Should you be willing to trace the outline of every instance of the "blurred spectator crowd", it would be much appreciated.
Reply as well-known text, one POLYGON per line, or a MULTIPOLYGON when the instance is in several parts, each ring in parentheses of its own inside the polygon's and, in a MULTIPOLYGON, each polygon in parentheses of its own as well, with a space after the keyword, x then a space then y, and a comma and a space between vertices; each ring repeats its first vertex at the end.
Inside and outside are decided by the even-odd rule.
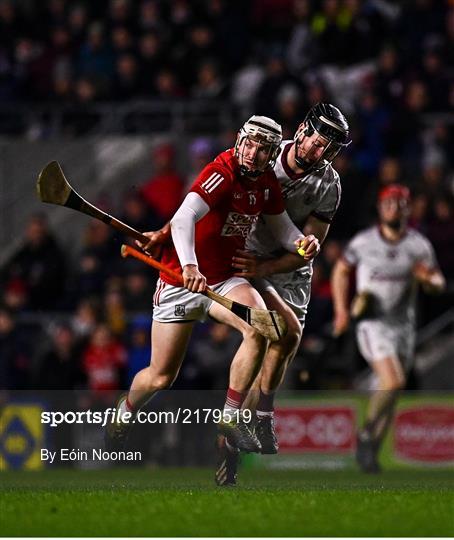
MULTIPOLYGON (((272 116, 283 125, 289 135, 295 122, 310 105, 327 98, 333 99, 371 127, 361 136, 379 151, 384 139, 368 131, 385 133, 391 125, 399 124, 386 139, 388 146, 412 146, 419 114, 448 111, 454 107, 453 57, 454 45, 454 8, 450 0, 410 0, 398 2, 387 0, 141 0, 99 0, 95 2, 59 0, 0 0, 0 93, 4 114, 0 119, 0 131, 45 136, 51 128, 34 130, 11 117, 10 103, 34 103, 38 115, 39 104, 50 104, 49 112, 65 107, 64 126, 69 134, 82 134, 95 127, 99 119, 92 106, 110 102, 120 105, 138 100, 152 100, 167 104, 184 100, 222 101, 272 116)), ((46 123, 45 115, 39 121, 46 123)))
MULTIPOLYGON (((454 107, 454 3, 447 1, 417 0, 404 2, 339 0, 308 1, 302 0, 173 0, 71 2, 56 0, 41 2, 0 0, 0 95, 4 104, 27 102, 74 106, 74 119, 89 104, 107 101, 126 102, 136 99, 152 99, 170 102, 185 99, 218 100, 274 117, 283 126, 285 138, 290 138, 312 104, 327 99, 342 107, 351 122, 353 144, 336 159, 335 166, 341 177, 343 194, 340 207, 314 269, 312 297, 301 353, 289 378, 289 387, 328 387, 340 372, 339 386, 348 386, 362 363, 351 353, 347 363, 327 365, 321 358, 339 357, 330 334, 332 311, 329 275, 345 244, 356 232, 374 222, 376 196, 381 187, 396 182, 408 184, 413 196, 410 224, 430 238, 450 287, 447 295, 434 300, 423 297, 421 326, 454 305, 454 122, 449 113, 454 107)), ((0 271, 0 388, 19 388, 112 390, 127 386, 134 373, 149 363, 152 297, 157 274, 137 262, 119 258, 119 246, 127 240, 98 221, 89 222, 82 249, 77 253, 61 243, 43 215, 33 215, 27 225, 23 246, 0 271)), ((137 188, 124 193, 117 207, 104 208, 140 231, 155 230, 170 219, 199 170, 220 151, 233 144, 235 131, 198 136, 182 150, 175 140, 157 146, 153 152, 154 175, 137 188), (175 150, 191 165, 182 171, 175 150)), ((198 325, 177 387, 226 388, 229 364, 239 338, 225 326, 213 324, 198 325)), ((68 122, 72 135, 85 133, 90 124, 68 122)), ((11 124, 2 123, 0 114, 0 131, 7 133, 11 124)))

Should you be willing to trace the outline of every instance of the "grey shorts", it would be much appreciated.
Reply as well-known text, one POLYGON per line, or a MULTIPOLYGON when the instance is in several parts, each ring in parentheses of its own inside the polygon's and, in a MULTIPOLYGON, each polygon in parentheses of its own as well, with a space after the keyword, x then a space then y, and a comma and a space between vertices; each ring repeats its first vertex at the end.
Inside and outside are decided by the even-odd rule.
POLYGON ((283 274, 278 274, 265 278, 252 280, 252 284, 260 293, 265 292, 273 292, 283 299, 296 315, 302 327, 304 327, 307 310, 310 299, 311 289, 311 277, 306 274, 304 277, 298 272, 283 274))
MULTIPOLYGON (((160 322, 206 321, 208 313, 213 301, 204 295, 190 292, 186 288, 169 285, 159 278, 153 298, 153 320, 160 322)), ((225 296, 234 288, 241 284, 250 284, 245 278, 234 277, 209 287, 217 293, 225 296)))
POLYGON ((356 331, 358 347, 363 357, 369 362, 378 362, 386 358, 391 356, 399 359, 403 367, 407 370, 411 367, 414 355, 415 341, 415 332, 413 328, 408 325, 388 324, 382 321, 376 320, 365 320, 358 323, 356 331))

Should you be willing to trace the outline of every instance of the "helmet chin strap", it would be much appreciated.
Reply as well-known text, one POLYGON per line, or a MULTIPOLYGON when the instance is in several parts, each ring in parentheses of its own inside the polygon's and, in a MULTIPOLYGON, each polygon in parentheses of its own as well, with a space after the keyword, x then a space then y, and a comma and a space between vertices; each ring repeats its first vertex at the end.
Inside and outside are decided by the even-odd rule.
POLYGON ((252 170, 248 169, 245 165, 240 165, 239 170, 240 168, 240 174, 244 176, 251 177, 249 178, 255 179, 257 178, 264 173, 264 171, 258 170, 252 170))

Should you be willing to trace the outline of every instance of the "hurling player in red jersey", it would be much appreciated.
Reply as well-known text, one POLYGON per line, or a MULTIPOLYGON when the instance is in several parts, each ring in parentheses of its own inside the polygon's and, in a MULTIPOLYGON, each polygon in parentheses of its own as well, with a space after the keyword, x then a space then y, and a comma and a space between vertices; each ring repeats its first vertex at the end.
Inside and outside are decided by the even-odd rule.
MULTIPOLYGON (((150 366, 138 372, 133 381, 129 393, 117 403, 121 413, 128 412, 134 415, 157 391, 170 387, 178 374, 195 322, 205 320, 208 316, 241 332, 243 340, 231 364, 229 385, 221 430, 234 447, 247 451, 260 451, 260 442, 239 414, 244 399, 260 367, 268 341, 254 329, 231 312, 200 294, 208 285, 215 291, 235 301, 260 309, 266 309, 263 299, 246 279, 233 276, 232 258, 238 249, 244 249, 245 241, 250 229, 261 215, 275 236, 288 251, 295 251, 295 244, 304 246, 307 260, 318 253, 318 241, 312 236, 304 237, 285 212, 280 188, 272 168, 282 140, 281 127, 271 119, 263 116, 253 116, 241 128, 234 148, 223 152, 202 170, 170 223, 173 245, 164 245, 161 262, 183 274, 184 288, 167 276, 161 274, 154 297, 153 323, 151 335, 153 352, 150 366)), ((123 447, 130 423, 118 422, 108 426, 105 437, 106 447, 112 451, 123 447)), ((149 233, 150 241, 144 248, 149 249, 155 242, 155 233, 149 233)))

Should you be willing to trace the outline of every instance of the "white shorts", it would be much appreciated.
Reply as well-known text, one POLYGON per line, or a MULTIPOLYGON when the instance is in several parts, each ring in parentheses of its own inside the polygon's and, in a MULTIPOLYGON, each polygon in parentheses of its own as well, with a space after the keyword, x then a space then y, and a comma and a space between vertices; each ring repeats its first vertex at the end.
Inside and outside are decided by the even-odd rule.
POLYGON ((393 325, 375 320, 365 320, 358 323, 356 330, 357 341, 359 349, 363 357, 369 362, 378 362, 388 357, 394 357, 398 358, 405 369, 409 369, 411 367, 414 355, 415 339, 415 333, 413 327, 406 324, 402 325, 393 325))
MULTIPOLYGON (((156 288, 153 298, 153 320, 160 322, 164 322, 205 321, 213 301, 204 295, 191 292, 184 287, 172 286, 159 279, 156 288)), ((217 293, 225 296, 234 288, 241 284, 250 284, 245 278, 233 277, 209 287, 217 293)))
POLYGON ((283 299, 287 305, 291 308, 299 320, 303 328, 304 325, 311 293, 311 273, 299 271, 289 273, 272 275, 266 278, 252 280, 252 284, 260 293, 267 292, 273 292, 283 299))

